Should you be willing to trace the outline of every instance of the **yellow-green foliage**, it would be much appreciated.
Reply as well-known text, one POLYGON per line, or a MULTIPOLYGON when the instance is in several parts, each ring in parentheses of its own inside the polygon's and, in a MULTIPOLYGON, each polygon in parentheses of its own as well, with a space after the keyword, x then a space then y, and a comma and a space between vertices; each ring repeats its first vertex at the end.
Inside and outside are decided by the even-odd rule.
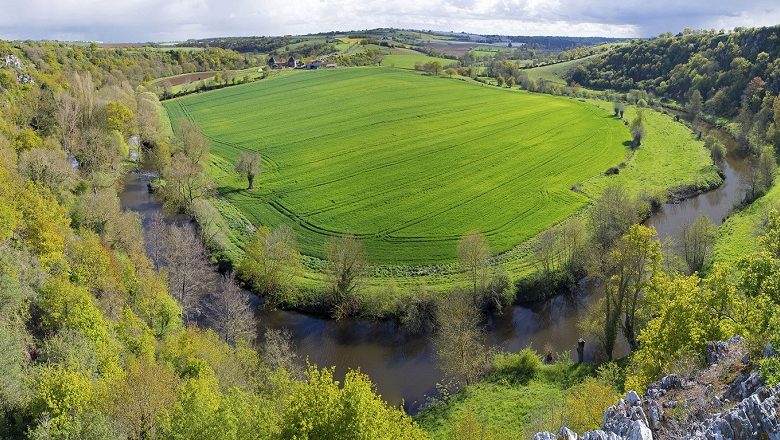
POLYGON ((116 323, 115 329, 117 337, 127 351, 137 357, 154 358, 155 352, 155 337, 154 333, 148 325, 134 313, 131 308, 125 307, 122 311, 121 315, 116 323))
POLYGON ((542 360, 538 354, 532 348, 526 348, 516 353, 499 353, 494 356, 493 361, 493 368, 494 372, 506 377, 515 382, 522 383, 527 382, 535 377, 543 365, 542 360))
POLYGON ((74 283, 86 287, 94 292, 103 291, 111 287, 116 278, 111 262, 110 252, 103 246, 98 235, 91 231, 87 230, 82 232, 69 243, 67 257, 71 267, 71 278, 74 283))
POLYGON ((51 331, 66 330, 74 331, 84 336, 91 342, 98 355, 100 366, 100 373, 105 376, 111 376, 118 373, 118 348, 109 333, 108 323, 105 319, 102 312, 96 305, 93 297, 86 288, 77 286, 59 276, 48 282, 41 291, 39 304, 43 312, 43 322, 51 331))
MULTIPOLYGON (((21 220, 22 213, 16 206, 14 199, 18 193, 19 187, 17 183, 12 176, 10 170, 2 166, 0 166, 0 241, 4 241, 11 238, 18 225, 21 220)), ((4 166, 2 156, 7 152, 0 148, 0 164, 4 166)))
POLYGON ((118 101, 110 101, 106 107, 106 119, 107 127, 111 130, 115 130, 127 137, 133 134, 135 120, 135 116, 132 110, 123 103, 118 101))
POLYGON ((564 399, 564 418, 566 426, 575 431, 580 433, 591 430, 599 429, 603 421, 603 415, 605 410, 616 403, 620 396, 612 385, 603 382, 595 378, 590 377, 566 391, 564 399))
POLYGON ((94 409, 95 403, 95 394, 92 381, 89 372, 68 370, 58 366, 51 366, 47 365, 40 368, 37 372, 35 387, 35 395, 32 406, 37 415, 47 413, 56 419, 62 417, 62 421, 66 424, 66 416, 73 413, 83 412, 94 409))
POLYGON ((33 130, 29 128, 25 128, 15 135, 13 139, 13 146, 18 153, 36 148, 40 148, 43 147, 43 139, 33 130))
POLYGON ((66 237, 70 235, 70 219, 67 215, 67 211, 60 205, 53 194, 47 189, 41 186, 37 186, 30 182, 19 193, 16 202, 22 218, 21 233, 27 243, 44 264, 52 263, 62 259, 66 237))
POLYGON ((333 369, 319 370, 311 365, 306 373, 307 380, 294 385, 292 390, 285 400, 286 405, 282 437, 299 440, 335 438, 345 439, 425 439, 425 435, 400 408, 391 408, 373 392, 373 385, 366 375, 356 371, 347 372, 342 388, 333 378, 333 369))

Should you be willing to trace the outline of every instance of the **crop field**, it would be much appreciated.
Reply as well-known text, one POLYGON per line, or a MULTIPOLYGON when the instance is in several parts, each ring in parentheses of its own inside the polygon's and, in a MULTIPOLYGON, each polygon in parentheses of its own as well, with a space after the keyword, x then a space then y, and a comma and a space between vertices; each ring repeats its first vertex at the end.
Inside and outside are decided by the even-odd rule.
POLYGON ((363 240, 372 264, 422 265, 453 261, 458 239, 466 232, 477 229, 486 235, 494 252, 506 251, 576 212, 590 201, 571 187, 624 160, 629 131, 605 110, 576 100, 517 92, 387 68, 358 68, 302 72, 163 102, 173 122, 185 116, 199 124, 212 142, 212 175, 217 179, 220 194, 256 225, 292 225, 304 254, 324 257, 324 243, 329 237, 348 232, 363 240), (261 151, 265 170, 255 190, 245 190, 245 183, 233 171, 233 165, 241 151, 261 151))
POLYGON ((455 60, 428 56, 426 54, 409 49, 397 48, 392 49, 390 54, 383 56, 382 62, 382 66, 387 66, 408 69, 413 69, 417 63, 422 64, 433 61, 437 61, 443 66, 447 66, 458 62, 455 60))

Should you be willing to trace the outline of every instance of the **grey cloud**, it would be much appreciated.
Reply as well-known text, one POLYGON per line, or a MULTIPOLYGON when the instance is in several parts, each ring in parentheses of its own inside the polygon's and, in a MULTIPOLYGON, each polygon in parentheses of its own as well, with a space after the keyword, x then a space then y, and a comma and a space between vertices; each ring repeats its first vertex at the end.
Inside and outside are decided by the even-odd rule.
POLYGON ((592 0, 586 1, 566 0, 216 0, 0 0, 0 38, 73 39, 112 41, 157 41, 228 35, 276 35, 392 26, 396 27, 462 31, 482 33, 633 36, 650 36, 667 31, 676 32, 686 27, 711 28, 774 24, 780 22, 780 7, 775 0, 746 0, 738 2, 719 0, 693 0, 684 2, 668 0, 592 0))

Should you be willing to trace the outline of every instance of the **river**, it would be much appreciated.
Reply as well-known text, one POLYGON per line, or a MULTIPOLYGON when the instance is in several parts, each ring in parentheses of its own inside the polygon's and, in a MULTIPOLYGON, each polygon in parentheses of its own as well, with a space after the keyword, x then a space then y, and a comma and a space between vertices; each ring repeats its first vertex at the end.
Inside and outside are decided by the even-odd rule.
MULTIPOLYGON (((267 329, 289 329, 300 356, 322 366, 336 366, 337 376, 341 377, 349 369, 359 369, 370 376, 377 386, 378 391, 389 403, 396 404, 403 402, 406 411, 414 415, 425 402, 426 396, 435 395, 435 386, 441 376, 436 366, 434 352, 429 337, 410 335, 394 323, 345 319, 337 322, 296 312, 279 310, 267 311, 259 307, 257 315, 258 334, 262 334, 267 329)), ((584 287, 571 294, 563 294, 532 305, 513 305, 487 323, 487 337, 489 342, 507 350, 517 351, 529 345, 540 352, 569 353, 575 358, 576 343, 580 335, 577 325, 580 316, 598 296, 584 287)), ((676 204, 666 204, 646 222, 655 227, 662 239, 670 235, 675 236, 683 225, 704 212, 718 225, 742 199, 744 192, 743 177, 747 171, 746 163, 736 152, 735 143, 728 141, 729 152, 722 166, 725 177, 724 183, 716 189, 676 204)), ((160 211, 161 205, 147 190, 148 174, 133 173, 128 176, 126 185, 120 197, 123 208, 138 212, 143 216, 145 229, 152 214, 160 211)), ((586 343, 586 361, 594 358, 595 341, 586 343)), ((624 340, 616 351, 625 354, 627 350, 624 340)))

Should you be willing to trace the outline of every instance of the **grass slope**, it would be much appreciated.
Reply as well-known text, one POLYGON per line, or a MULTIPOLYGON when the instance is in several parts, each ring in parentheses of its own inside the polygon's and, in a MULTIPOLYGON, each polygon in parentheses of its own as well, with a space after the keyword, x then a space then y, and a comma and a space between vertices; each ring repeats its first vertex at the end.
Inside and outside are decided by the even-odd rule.
POLYGON ((424 64, 428 62, 437 61, 443 66, 447 66, 458 62, 455 60, 430 56, 410 49, 398 48, 393 48, 390 54, 384 55, 381 64, 383 66, 395 67, 405 69, 414 69, 416 64, 424 64))
MULTIPOLYGON (((624 116, 626 121, 633 121, 639 111, 643 112, 645 128, 645 136, 641 145, 622 166, 619 174, 594 178, 583 183, 581 190, 592 197, 598 195, 607 184, 617 182, 637 194, 641 193, 656 196, 663 202, 674 191, 688 187, 706 189, 718 186, 722 181, 703 142, 696 139, 696 135, 682 122, 675 122, 671 116, 645 108, 640 110, 628 105, 624 116)), ((612 110, 612 104, 601 101, 591 101, 606 111, 612 110)))
POLYGON ((372 263, 428 264, 453 260, 458 237, 474 228, 486 234, 494 251, 505 251, 576 212, 589 202, 587 197, 570 190, 573 185, 598 174, 624 158, 628 131, 605 110, 570 99, 514 92, 384 68, 365 68, 306 72, 164 102, 172 121, 186 116, 199 124, 212 141, 213 173, 222 196, 235 205, 255 224, 292 224, 304 254, 321 257, 327 237, 351 231, 364 241, 372 263), (231 168, 241 151, 262 151, 266 168, 257 189, 249 192, 231 168))
POLYGON ((586 377, 592 375, 595 369, 592 365, 575 365, 564 362, 550 365, 544 365, 538 375, 526 383, 516 383, 499 374, 494 374, 472 385, 466 387, 445 401, 435 403, 416 416, 416 420, 427 433, 435 440, 443 440, 451 438, 452 425, 463 418, 465 413, 470 411, 488 432, 502 435, 498 438, 529 438, 536 432, 546 430, 557 430, 558 426, 548 422, 554 419, 550 413, 552 409, 560 409, 564 404, 564 393, 568 387, 582 381, 586 377))
POLYGON ((743 209, 730 216, 718 229, 718 236, 712 258, 713 262, 733 262, 757 250, 758 246, 757 238, 760 234, 767 215, 772 209, 780 209, 780 183, 777 178, 770 191, 743 209))

